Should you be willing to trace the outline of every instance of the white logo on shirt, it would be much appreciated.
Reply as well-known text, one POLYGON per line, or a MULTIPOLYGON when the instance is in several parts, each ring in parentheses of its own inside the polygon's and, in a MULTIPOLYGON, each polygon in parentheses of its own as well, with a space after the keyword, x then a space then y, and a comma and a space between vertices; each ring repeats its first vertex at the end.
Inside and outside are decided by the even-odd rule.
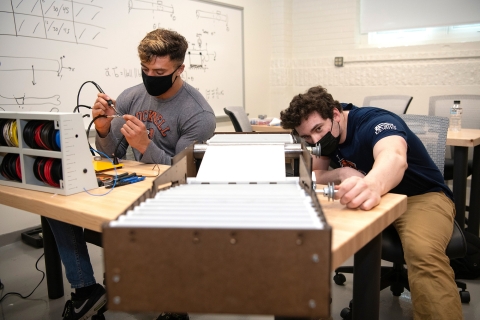
POLYGON ((375 128, 375 134, 377 135, 381 132, 385 130, 392 129, 392 130, 396 130, 396 126, 391 123, 379 123, 375 128))

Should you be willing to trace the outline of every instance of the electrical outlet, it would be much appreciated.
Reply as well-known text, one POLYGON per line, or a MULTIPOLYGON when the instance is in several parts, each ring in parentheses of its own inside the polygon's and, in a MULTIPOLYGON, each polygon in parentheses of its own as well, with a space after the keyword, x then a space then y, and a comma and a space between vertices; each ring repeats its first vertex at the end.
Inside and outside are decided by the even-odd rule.
POLYGON ((343 57, 335 57, 334 60, 334 65, 338 67, 343 67, 343 57))

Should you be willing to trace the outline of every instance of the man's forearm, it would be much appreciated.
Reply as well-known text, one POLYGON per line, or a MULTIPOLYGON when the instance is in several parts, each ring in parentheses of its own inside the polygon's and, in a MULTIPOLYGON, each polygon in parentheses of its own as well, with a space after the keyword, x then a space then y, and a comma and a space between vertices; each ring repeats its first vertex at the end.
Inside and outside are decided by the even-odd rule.
POLYGON ((340 181, 341 183, 338 170, 341 170, 339 169, 335 169, 333 170, 314 170, 315 175, 316 179, 316 183, 321 184, 327 184, 332 182, 339 185, 340 181))
POLYGON ((374 165, 372 169, 365 178, 369 184, 374 185, 380 195, 382 195, 388 192, 399 184, 403 177, 404 173, 407 168, 407 164, 404 157, 401 155, 393 153, 383 153, 378 155, 374 165))

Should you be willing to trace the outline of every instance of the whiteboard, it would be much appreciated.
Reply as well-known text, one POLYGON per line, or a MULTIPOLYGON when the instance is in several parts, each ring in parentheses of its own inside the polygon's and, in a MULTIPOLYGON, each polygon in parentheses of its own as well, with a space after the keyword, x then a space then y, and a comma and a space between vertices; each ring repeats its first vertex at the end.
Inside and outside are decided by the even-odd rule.
MULTIPOLYGON (((243 8, 211 1, 186 0, 0 0, 0 110, 11 111, 32 111, 73 112, 78 100, 81 105, 93 106, 98 90, 90 83, 85 84, 79 94, 80 88, 85 81, 94 81, 114 100, 124 89, 142 83, 140 62, 137 51, 138 44, 148 32, 159 27, 177 31, 185 37, 189 45, 185 59, 185 69, 181 78, 201 92, 213 108, 217 116, 224 115, 223 108, 229 106, 244 106, 243 14, 243 8)), ((90 109, 80 108, 81 113, 90 114, 90 109)), ((90 118, 83 118, 87 127, 90 118)))

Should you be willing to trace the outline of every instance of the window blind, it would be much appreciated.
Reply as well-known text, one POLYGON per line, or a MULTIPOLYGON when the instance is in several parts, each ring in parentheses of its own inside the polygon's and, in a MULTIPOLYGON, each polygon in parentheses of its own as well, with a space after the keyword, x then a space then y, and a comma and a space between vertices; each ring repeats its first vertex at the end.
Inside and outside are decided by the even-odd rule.
POLYGON ((360 29, 361 33, 418 28, 448 26, 480 23, 480 0, 382 0, 360 0, 360 29))

